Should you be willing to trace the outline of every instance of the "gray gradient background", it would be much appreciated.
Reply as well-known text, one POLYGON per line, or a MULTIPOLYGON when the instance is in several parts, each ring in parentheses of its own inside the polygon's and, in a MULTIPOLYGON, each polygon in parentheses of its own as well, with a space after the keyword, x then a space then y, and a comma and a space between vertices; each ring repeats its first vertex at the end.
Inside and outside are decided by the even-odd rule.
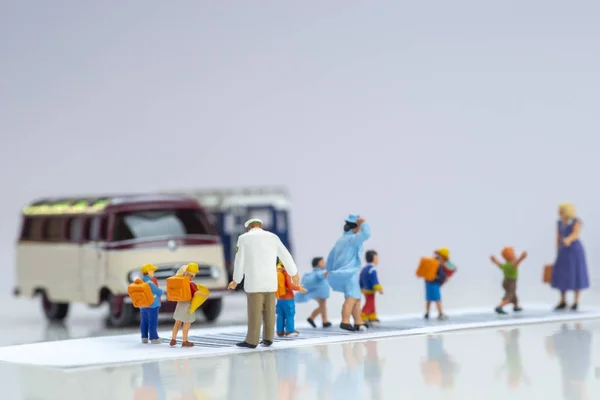
POLYGON ((593 278, 600 256, 596 240, 600 235, 598 175, 600 64, 600 4, 596 1, 462 1, 430 2, 254 1, 250 2, 78 1, 0 1, 0 163, 2 195, 0 214, 0 291, 7 294, 12 286, 14 247, 20 207, 37 196, 287 183, 294 197, 293 230, 297 260, 305 272, 312 255, 325 255, 340 232, 344 216, 351 211, 363 214, 372 225, 373 235, 367 246, 381 251, 380 275, 387 292, 382 299, 388 311, 421 308, 422 285, 413 275, 418 259, 439 246, 449 246, 460 271, 444 291, 448 304, 494 303, 500 298, 500 273, 489 263, 489 255, 508 244, 531 253, 521 272, 521 298, 554 302, 556 295, 540 284, 542 264, 553 260, 556 212, 559 201, 574 201, 584 222, 583 238, 593 278))

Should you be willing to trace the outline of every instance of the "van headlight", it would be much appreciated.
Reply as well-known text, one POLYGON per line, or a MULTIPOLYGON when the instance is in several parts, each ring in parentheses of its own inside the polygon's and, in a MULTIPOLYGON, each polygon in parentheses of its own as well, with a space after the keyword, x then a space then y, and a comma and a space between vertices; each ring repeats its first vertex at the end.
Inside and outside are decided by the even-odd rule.
POLYGON ((137 279, 139 278, 140 280, 142 277, 142 275, 140 271, 138 270, 134 270, 129 273, 128 278, 129 282, 132 283, 137 279))

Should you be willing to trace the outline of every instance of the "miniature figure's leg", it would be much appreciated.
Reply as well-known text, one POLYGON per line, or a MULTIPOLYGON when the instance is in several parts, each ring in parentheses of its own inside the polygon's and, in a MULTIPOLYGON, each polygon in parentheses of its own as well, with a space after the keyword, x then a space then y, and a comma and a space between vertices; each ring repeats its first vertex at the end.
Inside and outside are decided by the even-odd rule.
POLYGON ((286 303, 284 304, 285 308, 285 320, 286 332, 291 333, 295 332, 295 303, 293 299, 291 300, 285 300, 286 303))
POLYGON ((156 308, 150 308, 148 309, 149 319, 149 338, 150 340, 154 340, 159 339, 158 333, 157 331, 158 327, 158 323, 159 307, 154 307, 156 308))
POLYGON ((575 290, 574 293, 574 304, 578 304, 580 299, 580 292, 579 290, 575 290))
POLYGON ((140 325, 141 335, 142 339, 148 339, 149 335, 149 308, 141 308, 140 311, 141 321, 140 325))
POLYGON ((375 295, 373 294, 365 294, 365 303, 362 309, 362 318, 366 320, 372 320, 377 319, 374 317, 375 311, 375 295))
POLYGON ((442 302, 440 301, 436 301, 436 307, 438 312, 440 316, 444 314, 443 313, 442 302))
POLYGON ((354 321, 355 325, 363 325, 364 321, 361 316, 361 308, 360 299, 353 299, 355 300, 352 312, 352 314, 354 321))
POLYGON ((318 299, 319 309, 320 307, 321 318, 323 323, 327 323, 328 322, 327 307, 327 303, 326 299, 318 299))
POLYGON ((426 301, 426 315, 428 315, 430 313, 431 301, 426 301))
POLYGON ((260 337, 261 320, 263 316, 264 302, 264 293, 247 293, 248 328, 245 342, 252 345, 258 345, 260 337))
POLYGON ((188 335, 191 325, 192 324, 188 322, 184 322, 183 324, 183 328, 182 337, 183 342, 188 342, 188 335))
POLYGON ((276 330, 278 334, 284 333, 285 326, 285 318, 282 304, 282 300, 277 300, 276 309, 276 315, 277 319, 276 324, 276 330))
POLYGON ((344 324, 350 324, 350 319, 355 303, 355 299, 351 298, 352 297, 347 297, 344 302, 342 308, 342 321, 340 321, 344 324))
POLYGON ((312 311, 309 318, 312 320, 316 319, 318 315, 322 313, 321 300, 322 299, 317 299, 318 305, 318 307, 312 311))
POLYGON ((276 316, 275 309, 276 297, 275 292, 263 293, 263 314, 262 318, 263 328, 263 340, 272 342, 274 341, 275 321, 276 316))
POLYGON ((176 340, 177 335, 182 323, 181 321, 175 321, 172 332, 172 339, 173 341, 176 340))

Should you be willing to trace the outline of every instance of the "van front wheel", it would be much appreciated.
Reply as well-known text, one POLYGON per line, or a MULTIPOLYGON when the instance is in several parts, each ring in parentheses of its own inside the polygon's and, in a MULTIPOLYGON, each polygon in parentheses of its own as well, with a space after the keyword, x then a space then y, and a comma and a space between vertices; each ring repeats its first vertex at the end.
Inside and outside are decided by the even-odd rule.
POLYGON ((201 307, 201 309, 205 317, 208 322, 213 322, 219 317, 222 310, 222 298, 218 298, 214 299, 207 299, 201 307))
POLYGON ((135 309, 132 304, 126 303, 124 301, 124 296, 116 296, 109 293, 107 300, 109 307, 107 322, 110 327, 129 327, 135 322, 136 316, 135 309))
POLYGON ((44 292, 41 297, 42 297, 42 308, 45 315, 48 320, 53 322, 62 321, 65 319, 68 314, 69 307, 69 303, 56 303, 49 300, 44 292))

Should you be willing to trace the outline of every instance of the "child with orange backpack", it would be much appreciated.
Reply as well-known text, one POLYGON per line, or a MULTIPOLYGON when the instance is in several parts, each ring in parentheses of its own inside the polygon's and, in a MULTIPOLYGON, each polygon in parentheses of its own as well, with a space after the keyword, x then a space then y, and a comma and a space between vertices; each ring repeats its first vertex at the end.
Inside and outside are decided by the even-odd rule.
POLYGON ((276 308, 277 320, 276 324, 277 328, 277 334, 280 338, 285 335, 289 337, 298 336, 298 333, 295 329, 295 308, 294 291, 298 291, 301 293, 307 293, 306 289, 300 285, 294 285, 290 277, 285 270, 283 263, 278 259, 277 267, 278 287, 276 294, 277 300, 276 308))

